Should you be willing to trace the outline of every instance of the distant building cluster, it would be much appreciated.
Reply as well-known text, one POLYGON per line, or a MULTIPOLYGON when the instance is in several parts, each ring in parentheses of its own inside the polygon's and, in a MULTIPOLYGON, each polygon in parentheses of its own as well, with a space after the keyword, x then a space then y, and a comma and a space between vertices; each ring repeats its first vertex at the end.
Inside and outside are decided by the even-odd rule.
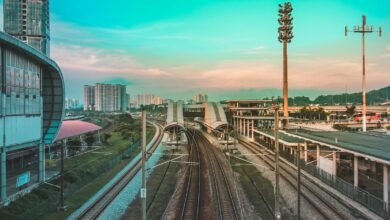
POLYGON ((128 104, 129 96, 126 92, 126 86, 118 84, 102 84, 98 83, 93 86, 89 85, 84 85, 84 110, 87 111, 110 112, 123 112, 127 110, 128 104))
POLYGON ((49 56, 50 48, 49 8, 49 0, 4 0, 4 31, 13 36, 28 44, 37 50, 49 56))
POLYGON ((142 94, 138 95, 135 95, 134 98, 133 103, 135 108, 138 108, 142 106, 140 105, 160 105, 164 103, 164 99, 162 97, 153 95, 154 94, 142 94))
POLYGON ((79 107, 79 100, 75 98, 68 98, 68 96, 65 100, 65 109, 75 109, 79 107))
POLYGON ((198 94, 194 96, 194 101, 197 103, 201 103, 208 102, 208 95, 206 94, 198 94))

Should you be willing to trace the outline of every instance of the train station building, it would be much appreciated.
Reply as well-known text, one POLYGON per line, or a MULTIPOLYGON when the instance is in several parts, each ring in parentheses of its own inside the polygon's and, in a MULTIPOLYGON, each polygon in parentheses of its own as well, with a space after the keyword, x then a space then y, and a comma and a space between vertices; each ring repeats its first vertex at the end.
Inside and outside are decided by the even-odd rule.
POLYGON ((0 38, 1 94, 0 98, 1 102, 0 135, 1 156, 0 171, 0 200, 2 205, 6 204, 21 194, 30 190, 41 182, 45 181, 45 145, 53 143, 61 125, 64 113, 64 83, 61 71, 57 64, 52 60, 42 53, 21 41, 7 34, 0 32, 0 38))

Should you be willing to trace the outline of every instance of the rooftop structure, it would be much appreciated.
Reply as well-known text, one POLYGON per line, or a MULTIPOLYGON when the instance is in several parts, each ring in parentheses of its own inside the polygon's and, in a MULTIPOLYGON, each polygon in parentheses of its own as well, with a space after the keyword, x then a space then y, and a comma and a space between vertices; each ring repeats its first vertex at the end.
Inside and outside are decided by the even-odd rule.
POLYGON ((100 131, 103 128, 92 123, 82 121, 78 120, 66 120, 68 121, 63 121, 63 122, 60 129, 55 141, 59 141, 68 138, 92 132, 100 131))

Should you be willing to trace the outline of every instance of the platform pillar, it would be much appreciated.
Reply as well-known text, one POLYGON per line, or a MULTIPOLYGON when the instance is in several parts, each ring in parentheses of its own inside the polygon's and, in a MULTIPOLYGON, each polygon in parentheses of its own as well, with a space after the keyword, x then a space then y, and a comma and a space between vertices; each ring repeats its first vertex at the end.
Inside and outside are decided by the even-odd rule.
POLYGON ((334 176, 337 176, 337 152, 334 151, 333 154, 332 167, 332 171, 334 176))
POLYGON ((317 144, 316 153, 317 167, 320 167, 320 146, 321 145, 317 144))
POLYGON ((247 137, 250 138, 250 122, 251 121, 247 120, 247 137))
POLYGON ((0 189, 1 197, 1 201, 4 203, 6 203, 7 199, 6 186, 6 152, 5 147, 2 147, 1 150, 1 191, 0 189))
POLYGON ((354 166, 353 170, 354 168, 354 186, 357 187, 358 187, 358 156, 354 155, 354 163, 353 168, 354 166))
POLYGON ((242 120, 240 117, 239 122, 240 125, 239 126, 239 132, 241 136, 242 134, 242 120))
MULTIPOLYGON (((385 164, 383 164, 383 199, 386 204, 388 204, 388 193, 389 195, 388 190, 388 166, 385 164)), ((387 207, 386 208, 387 210, 387 207)))
POLYGON ((307 146, 307 142, 305 140, 304 145, 304 158, 305 164, 307 161, 307 150, 308 150, 307 146))
POLYGON ((42 143, 40 143, 39 146, 39 169, 38 174, 39 182, 44 182, 45 180, 45 148, 44 150, 45 145, 42 143))
POLYGON ((251 134, 253 140, 254 138, 254 131, 255 127, 254 124, 254 120, 252 120, 252 133, 251 134))

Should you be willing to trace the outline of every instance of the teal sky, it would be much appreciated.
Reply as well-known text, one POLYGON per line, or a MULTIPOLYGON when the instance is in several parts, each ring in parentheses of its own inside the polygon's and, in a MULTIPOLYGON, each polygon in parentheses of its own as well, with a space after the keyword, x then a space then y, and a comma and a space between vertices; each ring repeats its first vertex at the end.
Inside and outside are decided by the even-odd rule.
MULTIPOLYGON (((66 80, 67 96, 82 99, 82 85, 98 82, 117 82, 126 83, 130 94, 151 93, 168 98, 191 98, 196 92, 208 93, 213 100, 232 98, 256 98, 281 95, 282 77, 282 46, 277 40, 277 4, 284 1, 246 0, 214 0, 140 1, 118 0, 107 1, 97 0, 51 0, 51 54, 62 69, 66 80)), ((291 95, 304 95, 312 97, 322 93, 331 93, 360 90, 361 80, 361 35, 351 33, 344 37, 344 25, 352 26, 361 24, 361 15, 366 14, 368 25, 383 26, 383 35, 380 39, 376 32, 367 36, 367 87, 371 89, 387 86, 390 82, 390 1, 360 0, 301 0, 292 2, 293 8, 294 38, 289 47, 289 83, 291 95)))

